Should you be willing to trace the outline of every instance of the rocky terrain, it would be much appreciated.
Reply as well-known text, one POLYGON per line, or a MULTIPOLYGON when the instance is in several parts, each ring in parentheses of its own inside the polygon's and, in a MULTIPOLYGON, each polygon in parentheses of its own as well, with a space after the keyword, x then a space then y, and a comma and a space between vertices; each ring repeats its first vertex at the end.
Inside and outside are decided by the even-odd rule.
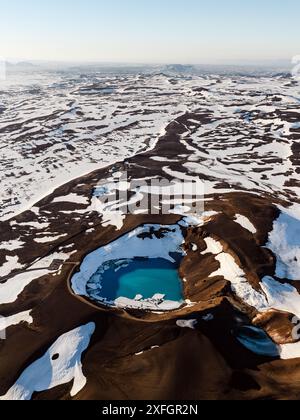
POLYGON ((8 79, 0 93, 1 176, 0 311, 7 335, 0 341, 0 399, 273 399, 300 399, 300 338, 297 328, 300 316, 300 154, 300 87, 297 81, 285 75, 262 76, 178 75, 153 72, 149 74, 98 75, 42 74, 36 82, 8 79), (149 300, 137 295, 135 299, 95 299, 102 292, 89 279, 107 262, 140 258, 172 260, 174 251, 182 255, 178 271, 182 282, 183 300, 170 302, 158 293, 149 300), (197 195, 182 198, 179 185, 197 186, 197 195), (102 198, 115 197, 107 203, 102 198))

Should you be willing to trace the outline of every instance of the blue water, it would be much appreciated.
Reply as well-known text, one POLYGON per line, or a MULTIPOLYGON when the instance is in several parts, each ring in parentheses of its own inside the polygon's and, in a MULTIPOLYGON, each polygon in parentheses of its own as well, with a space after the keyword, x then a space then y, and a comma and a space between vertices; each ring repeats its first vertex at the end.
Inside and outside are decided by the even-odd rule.
POLYGON ((272 357, 279 357, 279 348, 271 339, 265 332, 264 330, 251 326, 244 326, 236 329, 235 333, 238 340, 241 344, 249 350, 256 354, 263 356, 272 357))
POLYGON ((101 274, 101 269, 93 276, 88 284, 87 291, 92 298, 98 300, 104 299, 111 302, 120 297, 125 297, 133 300, 137 295, 142 295, 144 299, 151 298, 156 294, 160 294, 165 295, 165 300, 182 302, 183 298, 182 282, 178 273, 178 269, 182 256, 178 254, 171 255, 177 261, 174 263, 161 258, 155 259, 137 258, 130 261, 128 265, 116 271, 117 264, 123 263, 123 260, 111 261, 105 272, 101 274), (98 289, 97 282, 100 286, 98 289))

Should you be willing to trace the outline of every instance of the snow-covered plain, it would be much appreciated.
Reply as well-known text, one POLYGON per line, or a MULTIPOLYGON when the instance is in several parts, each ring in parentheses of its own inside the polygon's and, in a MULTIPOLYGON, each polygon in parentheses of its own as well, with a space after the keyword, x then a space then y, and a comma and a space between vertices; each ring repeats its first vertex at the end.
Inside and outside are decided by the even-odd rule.
POLYGON ((171 86, 167 77, 156 75, 146 77, 134 75, 106 75, 102 73, 83 76, 81 73, 46 73, 35 76, 35 82, 30 74, 23 74, 18 77, 8 74, 8 81, 0 81, 0 102, 3 106, 0 118, 1 147, 0 152, 0 183, 1 187, 0 208, 0 218, 4 220, 29 208, 60 185, 100 168, 134 155, 143 149, 154 145, 168 123, 191 107, 196 107, 195 98, 188 96, 192 83, 171 86), (107 88, 117 86, 105 93, 102 88, 107 88), (97 89, 88 89, 91 84, 97 86, 97 89), (166 101, 165 93, 171 97, 166 101))
MULTIPOLYGON (((210 75, 185 77, 176 77, 163 74, 115 74, 95 73, 84 75, 75 72, 53 73, 12 75, 5 81, 1 81, 0 101, 1 105, 0 122, 1 145, 0 152, 0 219, 6 219, 30 207, 36 202, 50 193, 54 188, 91 171, 134 155, 146 147, 153 147, 168 124, 187 112, 197 112, 210 118, 203 121, 195 116, 189 119, 181 140, 194 155, 185 165, 186 171, 206 176, 205 185, 206 194, 221 188, 220 182, 225 181, 236 189, 240 187, 250 190, 262 190, 274 194, 280 194, 294 200, 299 194, 300 186, 286 183, 297 178, 293 161, 293 136, 299 129, 299 108, 300 88, 280 76, 260 77, 210 75)), ((163 156, 153 156, 154 161, 172 164, 174 160, 163 156)), ((72 196, 73 203, 85 199, 72 196)))

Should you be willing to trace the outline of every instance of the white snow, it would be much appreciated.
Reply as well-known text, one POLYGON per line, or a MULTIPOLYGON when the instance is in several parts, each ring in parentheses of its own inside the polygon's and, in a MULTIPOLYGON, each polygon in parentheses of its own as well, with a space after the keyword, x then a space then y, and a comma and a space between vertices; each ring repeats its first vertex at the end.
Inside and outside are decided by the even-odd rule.
POLYGON ((153 75, 149 86, 149 80, 139 81, 141 86, 148 89, 136 89, 136 75, 124 75, 104 76, 107 82, 118 86, 114 91, 106 89, 101 94, 96 90, 86 90, 87 80, 75 79, 72 74, 56 75, 41 73, 37 79, 28 81, 28 75, 23 76, 3 90, 3 100, 6 104, 5 116, 0 123, 0 129, 4 131, 2 138, 3 145, 1 162, 0 179, 2 200, 0 216, 6 220, 29 208, 60 186, 76 178, 135 155, 147 145, 147 150, 153 150, 159 137, 165 134, 165 127, 189 108, 198 106, 196 99, 188 95, 184 104, 181 100, 182 96, 186 96, 186 85, 192 85, 193 81, 183 81, 179 86, 171 86, 165 76, 153 75), (157 94, 157 90, 172 94, 172 99, 169 104, 165 104, 165 97, 157 94), (28 93, 32 86, 41 88, 41 92, 34 95, 28 93), (86 93, 97 93, 97 97, 86 93), (103 95, 105 91, 113 94, 103 95), (67 146, 73 147, 71 153, 67 146))
POLYGON ((124 222, 126 216, 119 212, 114 212, 116 213, 109 213, 111 214, 105 213, 107 214, 104 213, 103 221, 102 225, 105 227, 111 226, 115 226, 116 228, 116 230, 121 230, 123 226, 124 222))
MULTIPOLYGON (((99 168, 137 154, 150 141, 149 150, 153 149, 159 136, 165 135, 165 128, 180 115, 187 112, 194 113, 204 108, 211 117, 211 121, 203 122, 194 118, 188 118, 181 140, 184 144, 188 135, 189 151, 194 152, 186 169, 206 176, 205 189, 207 193, 221 191, 220 180, 230 183, 228 191, 234 188, 260 189, 269 192, 298 194, 297 187, 286 186, 285 181, 290 177, 296 177, 295 167, 290 159, 292 152, 291 130, 298 129, 299 123, 286 121, 286 111, 299 112, 299 87, 282 85, 282 80, 275 77, 237 77, 210 75, 177 78, 177 83, 172 86, 168 76, 153 74, 137 81, 136 75, 122 75, 104 76, 102 93, 96 89, 87 89, 88 78, 74 80, 72 74, 46 74, 41 72, 35 80, 25 75, 6 82, 1 101, 5 104, 5 114, 0 123, 3 147, 0 165, 1 205, 1 217, 7 219, 28 208, 62 184, 99 168), (271 106, 265 103, 267 93, 278 95, 282 100, 271 106), (42 88, 35 96, 29 93, 32 86, 42 88), (271 159, 280 157, 282 163, 270 163, 271 159), (208 91, 196 92, 195 87, 205 87, 208 91), (263 173, 251 170, 265 168, 263 173), (256 159, 248 159, 252 154, 256 159)), ((165 157, 154 155, 154 160, 159 161, 165 157)), ((91 74, 90 83, 95 78, 91 74)))
POLYGON ((65 196, 57 197, 51 202, 56 203, 60 203, 69 202, 74 203, 87 205, 89 202, 89 198, 73 193, 71 193, 65 196))
POLYGON ((102 224, 104 227, 111 226, 109 225, 115 226, 117 230, 120 230, 123 226, 124 221, 126 216, 124 215, 122 211, 119 211, 112 208, 113 207, 104 203, 95 196, 93 196, 91 200, 91 204, 90 205, 87 209, 87 211, 93 212, 97 212, 101 215, 102 215, 103 220, 102 224))
POLYGON ((38 261, 30 267, 30 269, 19 274, 17 274, 12 277, 4 283, 0 283, 0 304, 5 304, 12 303, 16 301, 18 297, 29 284, 33 281, 43 276, 51 273, 49 267, 54 259, 65 261, 76 251, 72 251, 74 252, 66 253, 60 252, 51 254, 43 259, 38 261))
POLYGON ((237 214, 235 218, 235 221, 239 224, 244 228, 254 234, 257 233, 257 229, 255 227, 250 221, 247 217, 243 216, 244 215, 237 214))
POLYGON ((282 213, 285 213, 295 219, 300 221, 300 205, 295 203, 288 207, 288 208, 278 205, 278 207, 282 213))
POLYGON ((260 285, 262 289, 263 293, 256 291, 248 282, 244 272, 237 264, 234 259, 230 254, 223 252, 223 248, 221 244, 212 238, 206 238, 205 241, 208 247, 208 249, 201 254, 213 253, 216 257, 216 259, 220 264, 220 269, 211 274, 210 277, 221 276, 231 282, 232 290, 246 303, 260 311, 264 311, 270 309, 275 309, 292 313, 296 315, 300 318, 300 296, 297 290, 293 287, 287 284, 283 285, 270 277, 264 277, 260 285))
POLYGON ((61 234, 63 235, 53 236, 47 236, 39 238, 40 237, 35 237, 34 240, 35 242, 40 243, 50 243, 58 240, 67 236, 67 234, 61 234))
POLYGON ((27 311, 25 311, 8 317, 4 317, 0 316, 0 341, 1 339, 1 332, 2 332, 9 328, 9 327, 17 325, 24 322, 25 323, 31 324, 33 323, 33 319, 31 315, 31 310, 27 311))
POLYGON ((281 311, 288 312, 295 315, 300 319, 300 296, 296 288, 288 284, 282 284, 272 278, 272 277, 267 276, 262 279, 261 285, 262 289, 266 296, 268 303, 268 309, 275 309, 281 311))
POLYGON ((218 241, 211 237, 208 237, 204 239, 204 240, 207 246, 207 249, 201 253, 204 255, 207 254, 212 254, 217 255, 223 252, 223 248, 222 244, 218 241))
POLYGON ((193 215, 188 215, 183 218, 178 224, 181 226, 186 227, 192 226, 199 227, 204 225, 206 216, 204 212, 201 216, 193 215))
POLYGON ((196 325, 197 327, 197 323, 198 323, 196 319, 193 319, 189 320, 178 320, 176 321, 176 325, 181 328, 184 328, 195 329, 196 325))
MULTIPOLYGON (((218 212, 214 211, 205 211, 202 216, 206 219, 210 220, 211 219, 215 216, 219 214, 218 212)), ((209 201, 207 198, 206 201, 209 201)))
POLYGON ((0 278, 3 277, 4 277, 11 273, 12 271, 23 267, 18 261, 19 261, 19 257, 17 256, 6 256, 6 262, 1 266, 0 267, 0 278))
MULTIPOLYGON (((213 253, 220 264, 220 269, 211 274, 210 277, 219 276, 223 276, 226 280, 231 282, 232 290, 246 303, 262 312, 273 309, 290 313, 295 315, 300 318, 300 296, 296 288, 288 284, 282 284, 271 277, 265 276, 260 283, 262 293, 256 291, 248 282, 244 272, 237 264, 232 256, 224 252, 221 243, 212 238, 204 238, 208 249, 201 254, 213 253)), ((295 280, 300 278, 296 275, 300 259, 298 260, 300 240, 299 231, 299 223, 296 219, 289 215, 282 213, 279 218, 274 224, 274 227, 269 239, 268 247, 276 254, 278 259, 277 268, 277 276, 282 278, 286 277, 286 273, 295 280)), ((292 349, 292 345, 287 348, 292 349)))
POLYGON ((152 159, 151 160, 159 162, 178 162, 178 160, 174 159, 170 159, 166 157, 154 156, 150 158, 152 159))
POLYGON ((25 243, 19 240, 11 240, 7 242, 1 242, 0 244, 0 248, 1 250, 14 251, 23 248, 24 244, 25 243))
POLYGON ((24 371, 16 382, 4 396, 0 397, 0 400, 30 400, 34 392, 41 392, 52 389, 60 385, 67 384, 74 380, 71 392, 71 397, 75 396, 86 386, 86 379, 82 371, 82 361, 81 363, 82 354, 88 347, 92 336, 95 330, 95 323, 89 323, 63 335, 52 345, 42 358, 33 363, 24 371))
POLYGON ((279 346, 280 358, 284 360, 295 359, 300 358, 300 342, 295 343, 287 344, 279 346))
POLYGON ((145 311, 170 311, 178 309, 183 305, 183 302, 166 300, 165 301, 164 296, 159 298, 159 295, 155 295, 149 299, 144 299, 134 300, 123 297, 118 298, 114 301, 114 305, 118 308, 125 309, 137 309, 145 311))
MULTIPOLYGON (((220 268, 215 272, 209 275, 211 277, 222 276, 225 280, 230 281, 233 292, 246 303, 251 306, 259 310, 262 310, 268 307, 268 303, 265 297, 262 293, 257 292, 249 283, 243 270, 238 266, 233 257, 227 253, 223 252, 218 254, 215 258, 220 264, 220 268)), ((218 250, 215 243, 212 243, 213 249, 218 250)))
POLYGON ((147 185, 143 186, 138 190, 143 193, 154 195, 159 195, 168 198, 174 195, 180 197, 181 202, 183 202, 185 198, 191 199, 191 197, 200 198, 204 199, 204 185, 202 181, 196 179, 183 183, 176 180, 170 183, 168 181, 165 186, 163 182, 162 185, 153 185, 149 186, 147 185))
POLYGON ((97 212, 102 216, 103 220, 102 225, 105 226, 111 225, 116 226, 117 230, 120 230, 127 214, 139 214, 148 213, 149 203, 153 209, 158 210, 161 206, 165 214, 170 213, 179 214, 183 216, 192 212, 191 207, 184 204, 193 204, 193 212, 195 212, 194 202, 198 203, 197 211, 200 214, 204 207, 203 192, 203 183, 198 180, 198 185, 193 181, 183 183, 177 180, 173 180, 172 182, 162 181, 156 178, 136 179, 130 182, 125 179, 114 183, 112 178, 108 178, 105 184, 97 186, 94 191, 90 206, 84 211, 97 212), (195 195, 200 198, 195 200, 195 195))
POLYGON ((269 241, 266 246, 276 255, 277 259, 276 276, 282 279, 286 278, 290 280, 300 280, 300 220, 292 216, 285 212, 282 212, 277 220, 274 222, 273 229, 269 236, 269 241))
POLYGON ((36 222, 32 221, 28 222, 18 223, 14 221, 9 224, 13 225, 24 226, 28 227, 32 227, 36 229, 41 230, 48 228, 50 223, 48 222, 36 222))
POLYGON ((45 268, 44 270, 30 271, 15 275, 15 276, 8 280, 4 283, 0 283, 0 304, 6 304, 15 302, 20 294, 22 293, 26 286, 28 286, 32 281, 41 277, 49 273, 45 268))
POLYGON ((191 208, 190 207, 185 205, 186 206, 180 205, 176 205, 174 208, 174 209, 169 210, 170 215, 171 214, 184 215, 188 214, 191 210, 191 208))
MULTIPOLYGON (((261 286, 267 301, 260 308, 256 307, 263 312, 272 309, 293 314, 298 318, 300 318, 300 296, 297 290, 292 286, 288 284, 282 284, 271 277, 267 276, 262 279, 261 286)), ((300 342, 296 343, 288 344, 278 346, 280 358, 285 360, 289 359, 300 358, 300 342)), ((253 342, 252 351, 257 352, 255 344, 253 342)))

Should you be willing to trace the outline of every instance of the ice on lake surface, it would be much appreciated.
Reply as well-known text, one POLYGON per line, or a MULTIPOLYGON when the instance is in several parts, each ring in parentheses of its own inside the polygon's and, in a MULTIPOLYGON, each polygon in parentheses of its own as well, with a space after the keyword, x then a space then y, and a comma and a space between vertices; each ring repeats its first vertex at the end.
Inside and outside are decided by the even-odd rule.
POLYGON ((156 295, 163 295, 165 300, 179 302, 183 302, 183 297, 182 282, 178 272, 179 265, 182 255, 175 253, 175 263, 161 258, 152 259, 146 258, 137 258, 130 260, 119 260, 111 261, 101 266, 97 272, 93 275, 87 285, 87 290, 88 294, 93 300, 112 303, 119 298, 125 297, 133 300, 140 296, 143 299, 151 299, 156 295))

